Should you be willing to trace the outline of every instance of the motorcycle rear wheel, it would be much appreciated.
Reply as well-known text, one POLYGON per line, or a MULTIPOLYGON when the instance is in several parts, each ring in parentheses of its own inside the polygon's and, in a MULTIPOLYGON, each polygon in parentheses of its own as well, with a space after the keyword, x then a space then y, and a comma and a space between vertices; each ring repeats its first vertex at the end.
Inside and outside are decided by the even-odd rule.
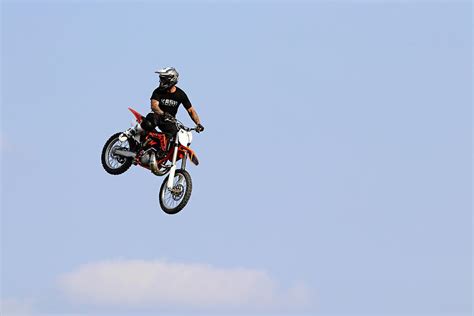
POLYGON ((105 170, 110 174, 114 175, 118 175, 123 173, 129 169, 133 162, 133 158, 129 157, 125 157, 114 155, 113 151, 118 148, 133 151, 134 144, 128 140, 122 143, 119 139, 120 133, 116 133, 109 138, 105 144, 102 151, 101 158, 102 165, 105 170))
POLYGON ((161 186, 159 196, 159 202, 162 209, 165 213, 170 214, 175 214, 182 210, 185 207, 189 200, 192 192, 192 182, 190 174, 186 170, 178 169, 175 173, 173 181, 173 187, 171 191, 167 187, 167 183, 169 175, 166 177, 161 186))

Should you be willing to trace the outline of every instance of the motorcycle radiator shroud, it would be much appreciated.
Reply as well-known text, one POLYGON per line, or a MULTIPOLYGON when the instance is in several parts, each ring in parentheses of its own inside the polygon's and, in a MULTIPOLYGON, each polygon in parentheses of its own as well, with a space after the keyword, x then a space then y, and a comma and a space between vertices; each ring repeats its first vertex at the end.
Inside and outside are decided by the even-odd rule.
POLYGON ((190 145, 192 141, 192 133, 188 131, 181 129, 178 133, 178 140, 181 145, 186 146, 186 147, 190 145))

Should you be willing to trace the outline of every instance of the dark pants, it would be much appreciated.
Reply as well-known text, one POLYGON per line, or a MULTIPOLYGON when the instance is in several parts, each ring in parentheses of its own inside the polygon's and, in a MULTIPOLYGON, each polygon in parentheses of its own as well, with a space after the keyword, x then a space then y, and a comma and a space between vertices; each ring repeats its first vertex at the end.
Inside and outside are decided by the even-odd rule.
POLYGON ((149 122, 149 124, 145 123, 146 124, 142 123, 142 128, 149 131, 153 131, 157 126, 164 133, 168 135, 170 137, 174 137, 178 131, 178 130, 175 123, 166 121, 163 118, 163 116, 159 116, 157 115, 153 112, 152 112, 148 114, 147 115, 145 119, 149 122))

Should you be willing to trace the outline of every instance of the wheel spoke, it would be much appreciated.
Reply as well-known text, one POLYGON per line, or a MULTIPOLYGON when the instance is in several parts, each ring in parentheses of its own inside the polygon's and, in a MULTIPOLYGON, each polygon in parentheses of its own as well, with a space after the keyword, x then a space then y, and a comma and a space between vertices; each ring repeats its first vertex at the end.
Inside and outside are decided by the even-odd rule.
POLYGON ((121 167, 126 161, 127 158, 118 156, 113 154, 114 151, 119 149, 126 150, 130 150, 130 145, 128 141, 122 142, 118 139, 116 139, 110 143, 107 150, 107 157, 106 161, 108 166, 113 169, 117 169, 121 167))
POLYGON ((172 181, 173 185, 171 190, 167 189, 166 182, 169 180, 165 180, 160 193, 160 200, 164 209, 168 213, 177 212, 177 208, 182 208, 181 204, 184 202, 185 197, 188 193, 188 183, 186 175, 181 172, 177 172, 174 177, 172 181))

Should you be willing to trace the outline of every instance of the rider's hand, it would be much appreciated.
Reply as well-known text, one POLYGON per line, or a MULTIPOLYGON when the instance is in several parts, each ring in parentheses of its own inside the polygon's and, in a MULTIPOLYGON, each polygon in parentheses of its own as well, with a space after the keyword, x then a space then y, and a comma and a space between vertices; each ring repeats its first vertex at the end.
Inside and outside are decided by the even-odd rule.
POLYGON ((200 124, 197 124, 195 130, 197 130, 195 131, 199 133, 203 131, 204 131, 204 127, 200 124))

